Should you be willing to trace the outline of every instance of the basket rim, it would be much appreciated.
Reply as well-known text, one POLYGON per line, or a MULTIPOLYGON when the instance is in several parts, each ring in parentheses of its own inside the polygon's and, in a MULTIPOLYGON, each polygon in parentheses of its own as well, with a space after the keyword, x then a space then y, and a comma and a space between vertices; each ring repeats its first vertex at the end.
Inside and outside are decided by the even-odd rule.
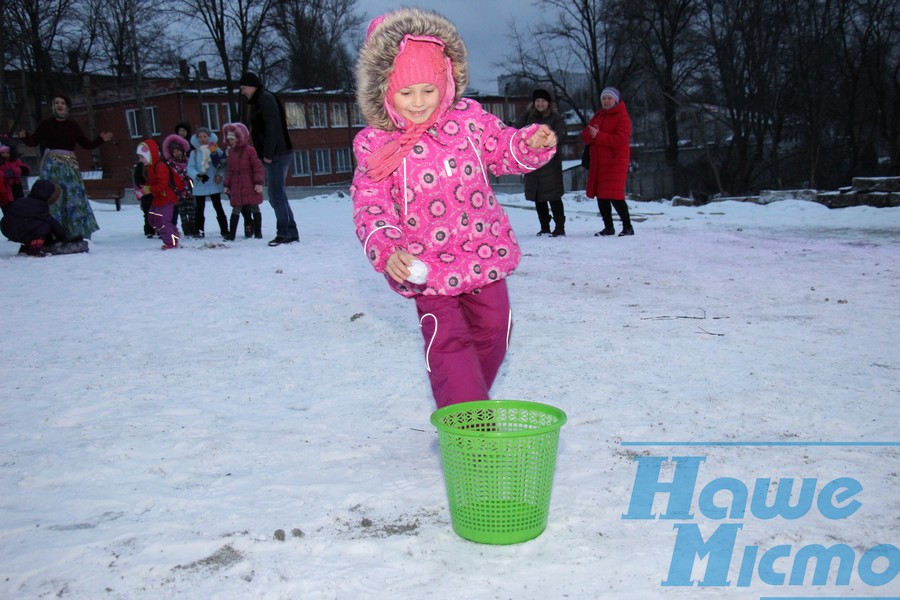
POLYGON ((548 404, 537 402, 518 400, 485 400, 483 401, 474 401, 452 404, 436 410, 431 414, 430 421, 438 430, 455 435, 475 437, 510 438, 545 434, 549 431, 560 429, 567 421, 567 415, 563 410, 548 404), (528 430, 511 431, 501 432, 457 429, 449 427, 440 422, 446 415, 469 410, 489 409, 487 408, 509 408, 538 409, 543 412, 557 418, 557 423, 528 430))

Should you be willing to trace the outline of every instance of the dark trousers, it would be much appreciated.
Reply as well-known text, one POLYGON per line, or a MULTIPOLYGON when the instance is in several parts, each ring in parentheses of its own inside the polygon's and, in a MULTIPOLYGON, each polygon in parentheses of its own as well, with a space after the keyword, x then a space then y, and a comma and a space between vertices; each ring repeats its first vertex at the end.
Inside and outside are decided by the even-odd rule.
MULTIPOLYGON (((220 232, 224 237, 228 232, 228 222, 223 208, 220 194, 216 193, 209 196, 215 211, 218 224, 220 228, 220 232)), ((205 232, 205 203, 207 196, 195 196, 196 203, 195 224, 198 231, 205 232)))
POLYGON ((597 198, 598 206, 605 228, 613 228, 612 209, 614 207, 621 221, 623 228, 630 228, 631 224, 629 212, 627 204, 625 200, 612 200, 597 198))
POLYGON ((542 231, 549 230, 551 220, 551 211, 552 213, 552 219, 558 228, 562 228, 565 222, 564 206, 562 200, 556 200, 552 201, 535 201, 535 205, 539 220, 540 226, 542 231))

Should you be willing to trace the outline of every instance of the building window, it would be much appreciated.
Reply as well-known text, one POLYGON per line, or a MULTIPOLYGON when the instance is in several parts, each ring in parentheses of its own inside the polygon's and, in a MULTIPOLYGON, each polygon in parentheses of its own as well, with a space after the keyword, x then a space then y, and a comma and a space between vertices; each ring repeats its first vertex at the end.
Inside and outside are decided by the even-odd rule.
POLYGON ((514 103, 505 103, 506 115, 506 120, 510 122, 514 122, 517 117, 517 113, 516 108, 514 103))
POLYGON ((505 116, 504 111, 504 105, 499 103, 491 103, 486 106, 488 112, 500 119, 504 120, 505 116))
POLYGON ((343 103, 334 103, 330 105, 331 111, 331 121, 332 127, 338 128, 340 127, 348 127, 348 122, 347 105, 343 103))
POLYGON ((327 117, 327 105, 324 103, 311 103, 309 106, 309 128, 324 128, 328 126, 327 117))
MULTIPOLYGON (((133 138, 138 138, 142 136, 139 120, 139 109, 130 109, 126 111, 126 119, 130 137, 133 138)), ((145 137, 156 136, 160 135, 158 118, 157 113, 157 107, 147 107, 145 110, 145 115, 150 132, 145 137)))
POLYGON ((4 100, 7 105, 14 107, 17 103, 17 99, 16 92, 15 88, 8 84, 4 84, 4 100))
POLYGON ((366 122, 360 109, 358 104, 354 103, 352 106, 352 113, 353 125, 359 127, 366 127, 366 122))
POLYGON ((231 105, 228 103, 221 103, 221 108, 225 123, 232 123, 231 105))
POLYGON ((332 173, 331 164, 330 150, 326 148, 324 149, 318 149, 314 150, 315 170, 315 175, 328 174, 332 173))
POLYGON ((310 176, 309 154, 308 150, 293 150, 293 176, 297 177, 310 176))
POLYGON ((346 148, 341 148, 335 149, 335 173, 345 173, 353 171, 352 154, 350 147, 346 148))
POLYGON ((285 109, 287 126, 290 129, 303 129, 307 127, 305 114, 301 103, 293 102, 286 102, 284 105, 285 109))
POLYGON ((214 103, 203 103, 201 107, 201 124, 213 131, 219 131, 220 127, 218 105, 214 103))

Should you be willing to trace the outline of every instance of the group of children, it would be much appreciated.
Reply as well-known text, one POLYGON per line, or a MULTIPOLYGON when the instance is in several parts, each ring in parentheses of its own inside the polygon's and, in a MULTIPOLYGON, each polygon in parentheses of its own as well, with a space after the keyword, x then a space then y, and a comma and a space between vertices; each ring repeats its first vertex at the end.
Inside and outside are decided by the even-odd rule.
MULTIPOLYGON (((178 248, 180 236, 204 237, 204 210, 206 198, 214 203, 223 239, 235 240, 239 219, 244 216, 245 237, 262 238, 262 221, 260 207, 263 199, 264 167, 250 141, 249 129, 241 123, 227 123, 223 129, 228 151, 218 148, 216 135, 203 126, 188 140, 189 126, 179 122, 175 133, 165 138, 161 147, 152 139, 143 140, 136 149, 137 161, 133 174, 135 194, 144 213, 144 233, 149 237, 160 237, 163 250, 178 248), (221 193, 228 195, 232 209, 230 222, 226 221, 221 202, 221 193), (183 231, 176 227, 180 217, 183 231)), ((21 244, 20 253, 37 256, 88 251, 87 242, 70 237, 65 228, 51 216, 50 207, 59 196, 57 186, 50 180, 37 180, 26 196, 22 183, 29 173, 27 165, 14 154, 10 143, 0 139, 0 209, 3 213, 2 232, 7 238, 21 244)))
POLYGON ((222 128, 228 150, 218 148, 218 137, 204 126, 191 136, 187 123, 178 123, 175 132, 164 139, 161 150, 153 139, 144 140, 135 151, 138 159, 134 173, 135 192, 145 216, 144 232, 149 237, 160 236, 163 250, 177 248, 182 235, 197 238, 205 237, 205 205, 207 197, 212 201, 223 239, 232 241, 236 238, 239 222, 243 215, 245 237, 262 238, 262 221, 260 208, 263 198, 264 168, 250 140, 249 130, 241 123, 228 123, 222 128), (232 210, 230 220, 226 219, 221 203, 222 193, 228 195, 232 210), (180 233, 176 225, 180 216, 182 227, 180 233))

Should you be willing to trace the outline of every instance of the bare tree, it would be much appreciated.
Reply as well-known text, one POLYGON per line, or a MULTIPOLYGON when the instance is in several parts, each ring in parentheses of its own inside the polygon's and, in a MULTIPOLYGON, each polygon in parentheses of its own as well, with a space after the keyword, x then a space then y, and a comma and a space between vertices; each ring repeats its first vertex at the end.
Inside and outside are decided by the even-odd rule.
POLYGON ((56 79, 53 75, 55 66, 58 61, 54 60, 54 48, 62 27, 71 14, 72 0, 19 0, 6 5, 8 32, 12 48, 19 50, 15 60, 27 74, 34 104, 29 126, 33 126, 41 116, 41 104, 55 93, 56 79))
MULTIPOLYGON (((725 121, 731 134, 726 155, 717 157, 725 177, 722 183, 730 189, 749 189, 768 157, 771 165, 777 165, 782 126, 786 118, 784 102, 786 72, 781 52, 772 50, 784 49, 786 44, 785 15, 778 11, 778 5, 757 0, 705 0, 703 7, 704 38, 708 44, 711 68, 703 72, 709 76, 704 91, 712 91, 715 96, 706 98, 707 102, 715 101, 724 111, 725 121)), ((710 116, 717 119, 719 113, 710 110, 710 116)))
POLYGON ((848 5, 848 16, 842 20, 842 44, 838 49, 841 88, 835 98, 842 106, 839 115, 843 122, 843 134, 849 145, 845 179, 850 179, 855 172, 877 169, 878 146, 891 157, 891 172, 897 174, 900 170, 900 85, 900 6, 893 0, 865 0, 848 5), (863 164, 868 150, 875 165, 863 164))
POLYGON ((209 39, 213 44, 221 64, 227 85, 228 101, 232 108, 232 114, 237 115, 237 97, 235 93, 235 71, 239 74, 249 69, 254 50, 264 35, 267 16, 276 0, 186 0, 179 11, 190 20, 199 20, 205 28, 209 39))
POLYGON ((356 0, 281 0, 275 6, 270 23, 284 45, 288 69, 288 79, 291 87, 302 88, 350 89, 353 81, 353 60, 346 45, 351 33, 359 29, 364 20, 356 14, 356 0))
POLYGON ((679 136, 678 117, 680 102, 688 84, 693 81, 693 76, 700 64, 700 37, 697 31, 697 18, 700 8, 699 0, 620 0, 630 33, 629 39, 635 44, 640 57, 641 68, 652 80, 661 97, 666 136, 665 143, 665 158, 667 166, 674 167, 678 165, 679 136))
POLYGON ((526 31, 521 31, 513 24, 508 35, 513 45, 505 60, 505 65, 514 64, 513 75, 552 87, 561 100, 573 107, 583 122, 588 120, 599 103, 599 95, 602 88, 614 80, 620 86, 625 86, 634 72, 635 62, 622 38, 621 15, 613 2, 605 0, 541 0, 540 5, 548 18, 526 31))
POLYGON ((791 97, 793 104, 789 109, 794 111, 801 123, 807 176, 806 186, 817 187, 821 173, 823 153, 827 150, 827 141, 830 136, 832 110, 837 74, 834 68, 836 57, 834 50, 841 44, 840 17, 846 1, 824 2, 817 0, 779 0, 787 16, 786 23, 791 43, 786 49, 785 58, 790 68, 791 97))
POLYGON ((900 7, 894 0, 871 0, 863 4, 863 10, 869 13, 871 22, 875 25, 872 37, 872 50, 869 60, 864 62, 872 92, 877 101, 878 108, 876 112, 879 130, 884 141, 890 161, 890 175, 896 176, 900 175, 900 7))

